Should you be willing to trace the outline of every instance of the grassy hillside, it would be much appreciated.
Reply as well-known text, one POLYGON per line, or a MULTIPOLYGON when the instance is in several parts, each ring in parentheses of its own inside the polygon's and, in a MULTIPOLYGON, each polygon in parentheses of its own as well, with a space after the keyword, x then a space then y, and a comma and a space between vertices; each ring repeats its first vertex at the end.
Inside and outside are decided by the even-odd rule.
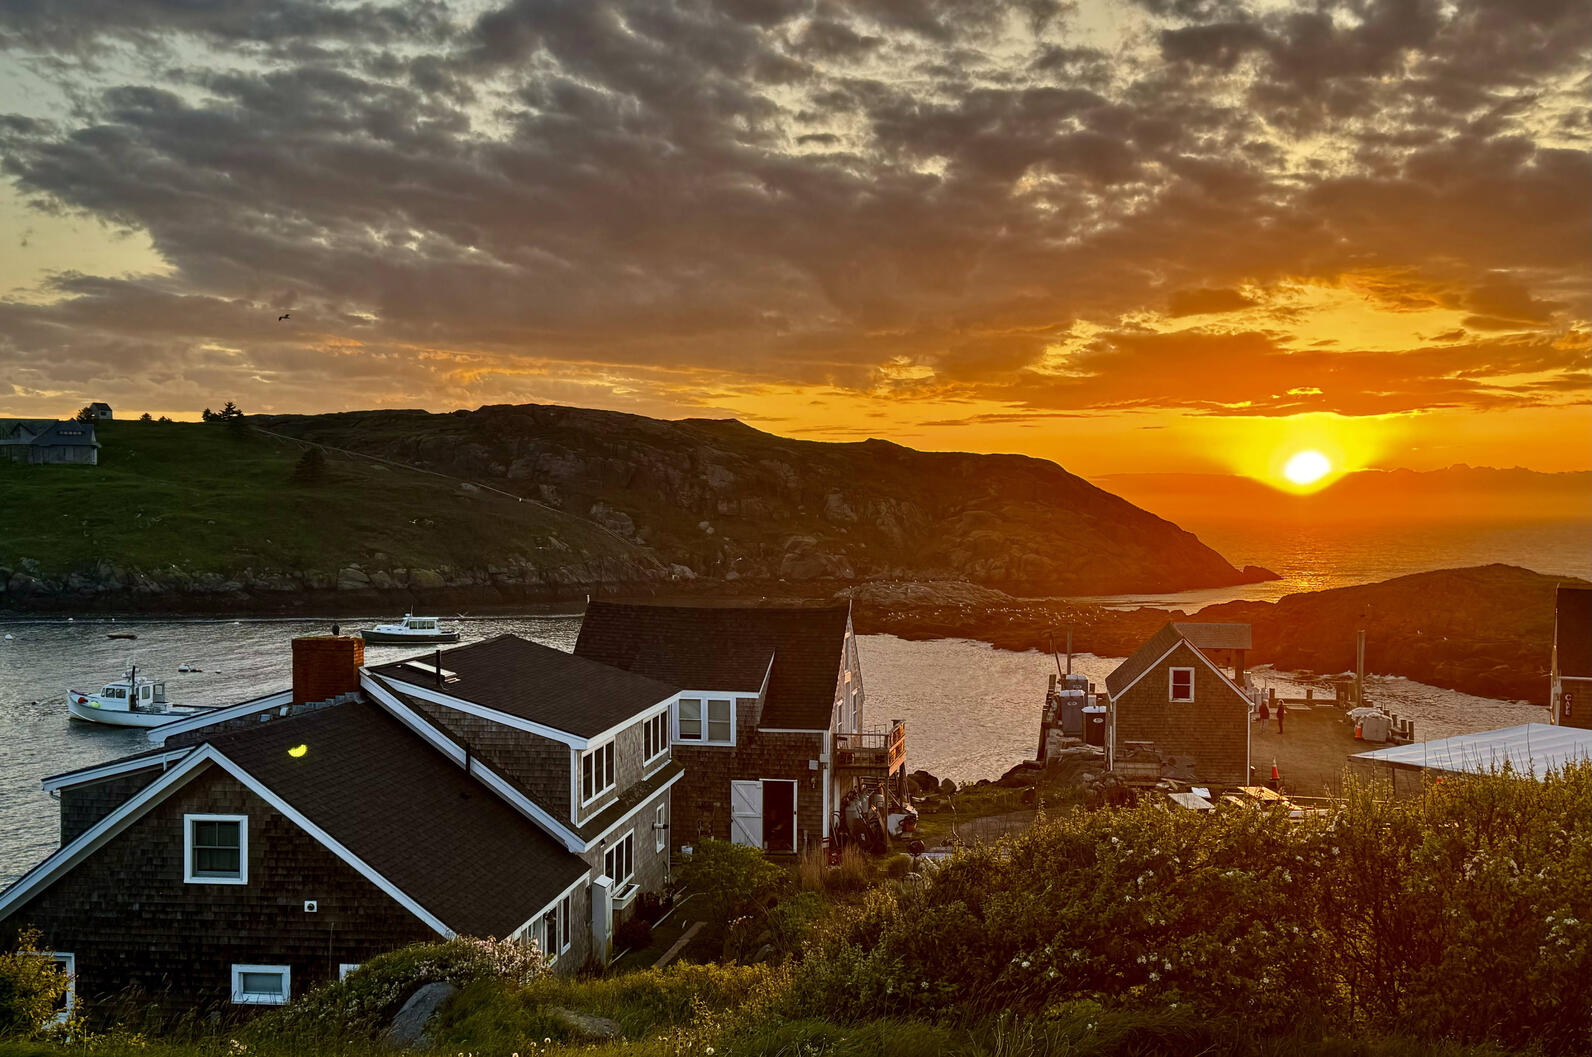
POLYGON ((302 572, 311 586, 335 587, 339 570, 357 562, 367 569, 474 569, 521 560, 544 569, 595 561, 642 568, 653 563, 643 552, 584 519, 451 480, 335 453, 327 454, 325 478, 314 484, 295 481, 295 468, 306 448, 226 424, 114 422, 101 425, 99 466, 29 466, 0 462, 0 567, 49 578, 75 572, 83 578, 180 568, 191 575, 213 573, 228 578, 302 572))

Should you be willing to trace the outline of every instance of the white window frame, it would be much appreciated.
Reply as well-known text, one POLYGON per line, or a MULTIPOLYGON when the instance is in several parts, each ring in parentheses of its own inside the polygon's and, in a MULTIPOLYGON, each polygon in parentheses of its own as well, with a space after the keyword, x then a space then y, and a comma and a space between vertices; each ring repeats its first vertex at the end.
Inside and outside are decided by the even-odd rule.
POLYGON ((231 992, 233 1004, 244 1005, 284 1005, 289 1001, 291 994, 291 965, 271 965, 237 964, 231 965, 231 992), (280 994, 272 994, 260 992, 243 992, 242 987, 242 978, 245 973, 278 974, 282 977, 282 989, 280 994))
POLYGON ((666 755, 670 746, 671 736, 669 711, 665 710, 643 721, 644 765, 653 764, 666 755), (651 739, 653 750, 650 755, 646 753, 646 742, 651 739))
POLYGON ((577 778, 581 807, 585 807, 601 799, 616 787, 615 742, 611 739, 606 742, 578 752, 579 761, 577 778), (588 761, 593 761, 593 794, 586 796, 586 770, 588 761), (606 784, 598 785, 596 778, 596 764, 599 760, 603 761, 604 777, 606 784))
POLYGON ((634 846, 634 830, 632 829, 612 842, 604 851, 604 873, 613 881, 613 890, 617 892, 633 880, 635 869, 634 846), (622 877, 614 876, 611 859, 617 858, 617 850, 628 842, 629 848, 626 858, 627 873, 622 877))
POLYGON ((184 840, 184 883, 191 884, 247 885, 248 881, 248 816, 233 814, 185 814, 183 818, 184 840), (237 875, 200 875, 195 872, 194 847, 194 824, 200 822, 235 822, 239 824, 239 871, 237 875))
POLYGON ((76 977, 75 968, 75 954, 63 952, 38 952, 38 957, 56 964, 60 964, 68 979, 64 1008, 54 1016, 55 1023, 62 1024, 67 1023, 71 1018, 75 1004, 76 977))
POLYGON ((571 928, 573 916, 572 910, 574 893, 572 892, 556 902, 550 910, 538 918, 534 931, 537 945, 548 965, 554 964, 560 956, 568 952, 572 946, 571 928), (549 939, 549 918, 556 934, 556 944, 549 939))
POLYGON ((655 835, 655 852, 661 853, 667 845, 667 834, 668 824, 665 804, 658 804, 655 809, 654 831, 655 835))
POLYGON ((339 969, 338 980, 346 979, 348 975, 358 970, 362 965, 362 963, 339 963, 339 969))
POLYGON ((681 697, 671 709, 674 742, 685 745, 732 746, 736 744, 736 727, 737 699, 733 695, 715 696, 704 693, 681 697), (699 737, 688 737, 681 734, 680 707, 688 701, 697 703, 701 706, 699 737), (728 738, 716 739, 709 736, 711 727, 711 707, 714 703, 728 705, 728 738))
POLYGON ((1168 701, 1174 703, 1192 703, 1195 699, 1195 667, 1169 667, 1168 672, 1168 701), (1184 697, 1177 696, 1176 683, 1177 673, 1188 673, 1188 695, 1184 697))

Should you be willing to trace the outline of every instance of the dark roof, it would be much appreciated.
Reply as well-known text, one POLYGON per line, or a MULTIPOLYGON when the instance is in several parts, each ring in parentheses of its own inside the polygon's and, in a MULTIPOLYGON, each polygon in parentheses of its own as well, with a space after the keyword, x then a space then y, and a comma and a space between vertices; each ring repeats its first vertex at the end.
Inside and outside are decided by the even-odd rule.
POLYGON ((1252 631, 1250 623, 1176 622, 1174 626, 1180 635, 1192 645, 1202 650, 1248 650, 1252 648, 1252 631))
POLYGON ((1558 671, 1561 676, 1592 677, 1592 588, 1560 585, 1556 592, 1556 617, 1555 634, 1558 671))
POLYGON ((760 725, 765 728, 829 730, 850 608, 843 606, 822 607, 668 606, 596 602, 588 606, 575 648, 576 655, 664 680, 685 689, 757 692, 768 673, 768 690, 760 725))
POLYGON ((410 659, 426 667, 419 671, 408 661, 395 662, 370 669, 385 679, 427 688, 583 738, 601 734, 677 693, 676 686, 506 634, 476 643, 441 652, 441 667, 452 676, 439 686, 435 683, 434 653, 410 659))
POLYGON ((89 406, 91 410, 111 410, 110 404, 102 401, 94 401, 89 406))
POLYGON ((27 444, 33 446, 88 446, 99 447, 93 423, 44 419, 10 419, 0 418, 0 443, 11 444, 27 444), (30 435, 27 439, 23 439, 21 432, 24 428, 30 435))
POLYGON ((216 748, 455 931, 465 935, 505 937, 586 873, 587 865, 372 703, 357 700, 210 740, 216 748), (287 750, 301 744, 308 750, 296 759, 287 750))
POLYGON ((1158 660, 1178 643, 1185 640, 1175 624, 1167 623, 1106 677, 1106 687, 1109 695, 1115 697, 1153 667, 1158 660))

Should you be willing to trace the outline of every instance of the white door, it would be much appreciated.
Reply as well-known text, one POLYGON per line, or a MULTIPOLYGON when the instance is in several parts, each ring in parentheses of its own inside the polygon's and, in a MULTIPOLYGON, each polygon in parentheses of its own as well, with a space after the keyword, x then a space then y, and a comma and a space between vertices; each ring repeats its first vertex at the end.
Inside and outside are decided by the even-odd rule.
POLYGON ((762 824, 763 814, 761 781, 731 781, 731 843, 746 845, 758 848, 763 848, 762 824))

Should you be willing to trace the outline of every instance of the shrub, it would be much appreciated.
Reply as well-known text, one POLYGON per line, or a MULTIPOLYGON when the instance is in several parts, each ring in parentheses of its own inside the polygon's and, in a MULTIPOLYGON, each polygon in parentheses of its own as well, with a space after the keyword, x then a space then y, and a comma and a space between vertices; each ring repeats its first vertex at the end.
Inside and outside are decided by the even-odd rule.
POLYGON ((775 905, 768 913, 768 924, 772 941, 776 949, 788 955, 797 953, 810 934, 813 926, 822 914, 824 907, 823 901, 816 893, 803 890, 775 905))
POLYGON ((38 944, 40 936, 37 930, 26 930, 19 935, 17 950, 0 955, 0 1038, 34 1039, 63 1032, 72 1026, 58 1022, 58 1014, 64 1006, 71 980, 38 944))
POLYGON ((545 964, 536 947, 516 941, 458 937, 444 942, 416 944, 372 958, 342 980, 330 982, 309 992, 303 998, 259 1018, 250 1027, 251 1032, 268 1036, 287 1034, 338 1036, 349 1032, 372 1035, 385 1026, 411 994, 425 984, 444 980, 460 985, 489 978, 523 984, 545 972, 545 964))
POLYGON ((614 946, 619 949, 638 950, 650 946, 653 934, 652 924, 639 915, 628 918, 614 930, 614 946))
POLYGON ((298 459, 293 472, 294 483, 307 484, 317 484, 325 479, 327 472, 327 460, 319 447, 311 447, 298 459))
POLYGON ((681 869, 683 882, 705 901, 713 918, 720 920, 728 920, 753 912, 760 912, 788 881, 783 870, 768 861, 759 849, 718 840, 704 840, 681 869))
POLYGON ((872 884, 873 878, 867 857, 861 849, 854 844, 848 844, 842 849, 838 865, 830 868, 826 871, 825 878, 826 887, 832 892, 854 892, 863 890, 872 884))

